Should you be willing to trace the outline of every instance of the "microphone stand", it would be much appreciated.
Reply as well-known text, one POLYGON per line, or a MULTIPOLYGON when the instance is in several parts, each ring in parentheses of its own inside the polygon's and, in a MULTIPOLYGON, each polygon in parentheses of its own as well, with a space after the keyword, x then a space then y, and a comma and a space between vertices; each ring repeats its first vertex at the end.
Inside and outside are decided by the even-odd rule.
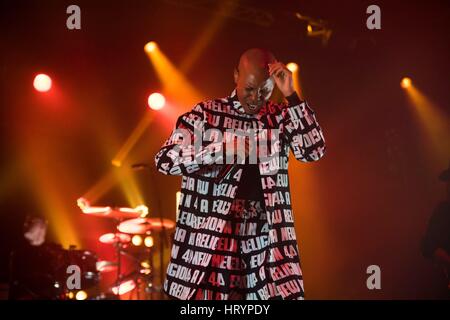
MULTIPOLYGON (((159 217, 161 225, 160 238, 160 274, 161 288, 158 290, 162 291, 163 285, 164 274, 165 274, 163 265, 164 263, 164 248, 168 246, 167 241, 167 232, 164 223, 163 215, 161 205, 160 199, 161 198, 157 197, 157 206, 160 212, 159 217)), ((146 170, 149 172, 151 180, 155 181, 154 175, 149 164, 143 163, 137 163, 130 166, 136 170, 146 170)))

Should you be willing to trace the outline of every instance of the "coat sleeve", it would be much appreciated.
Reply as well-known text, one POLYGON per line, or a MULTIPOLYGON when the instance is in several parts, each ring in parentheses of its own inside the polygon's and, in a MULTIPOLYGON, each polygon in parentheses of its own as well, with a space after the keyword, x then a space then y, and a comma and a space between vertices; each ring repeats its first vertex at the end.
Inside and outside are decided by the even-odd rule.
POLYGON ((290 147, 296 159, 303 162, 310 162, 319 160, 325 154, 326 146, 322 130, 317 121, 313 110, 308 105, 306 101, 301 101, 296 92, 294 92, 291 96, 287 97, 288 103, 282 111, 282 133, 283 137, 290 147))
POLYGON ((155 157, 155 162, 157 170, 166 175, 188 175, 205 167, 214 163, 219 163, 222 156, 222 143, 203 141, 204 127, 204 115, 202 107, 202 103, 195 106, 191 111, 184 114, 178 118, 176 126, 155 157))

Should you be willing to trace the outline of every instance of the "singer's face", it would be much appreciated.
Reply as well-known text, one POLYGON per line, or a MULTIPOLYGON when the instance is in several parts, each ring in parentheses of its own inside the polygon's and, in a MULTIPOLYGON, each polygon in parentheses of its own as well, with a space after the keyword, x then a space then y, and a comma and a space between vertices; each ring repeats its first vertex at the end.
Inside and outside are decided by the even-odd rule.
POLYGON ((274 80, 269 76, 268 69, 261 69, 255 68, 249 69, 243 68, 240 70, 235 70, 235 75, 234 73, 237 94, 238 98, 246 113, 251 114, 257 114, 261 108, 269 99, 272 94, 274 87, 274 80))

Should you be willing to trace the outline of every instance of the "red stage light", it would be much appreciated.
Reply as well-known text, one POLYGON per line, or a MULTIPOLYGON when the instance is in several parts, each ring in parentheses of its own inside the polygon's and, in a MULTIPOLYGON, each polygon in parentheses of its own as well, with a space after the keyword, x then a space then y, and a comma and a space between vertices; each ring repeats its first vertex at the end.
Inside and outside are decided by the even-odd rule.
POLYGON ((154 110, 159 110, 163 108, 165 104, 165 98, 162 94, 158 93, 152 93, 148 98, 148 106, 154 110))
POLYGON ((52 85, 52 81, 50 77, 48 75, 44 74, 37 74, 39 75, 35 76, 33 83, 34 88, 38 91, 41 92, 46 92, 50 90, 52 85))

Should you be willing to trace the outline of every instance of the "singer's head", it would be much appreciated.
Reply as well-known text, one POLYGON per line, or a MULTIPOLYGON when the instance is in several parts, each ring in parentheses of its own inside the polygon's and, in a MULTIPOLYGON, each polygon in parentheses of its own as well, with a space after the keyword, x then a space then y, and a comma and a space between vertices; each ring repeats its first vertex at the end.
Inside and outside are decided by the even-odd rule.
POLYGON ((254 48, 246 51, 241 55, 238 66, 234 69, 234 78, 236 86, 236 90, 238 98, 246 113, 251 114, 257 114, 261 108, 269 99, 272 94, 274 86, 274 82, 269 73, 268 64, 276 61, 274 55, 268 50, 258 48, 254 48))

